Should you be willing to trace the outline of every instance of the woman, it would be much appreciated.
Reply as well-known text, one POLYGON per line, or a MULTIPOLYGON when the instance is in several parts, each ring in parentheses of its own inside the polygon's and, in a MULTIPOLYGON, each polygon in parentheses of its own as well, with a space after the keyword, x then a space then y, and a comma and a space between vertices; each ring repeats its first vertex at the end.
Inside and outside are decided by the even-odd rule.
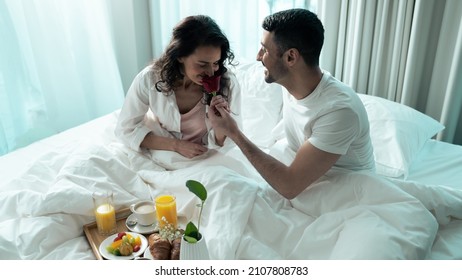
POLYGON ((213 19, 207 16, 199 15, 186 17, 173 30, 171 41, 160 58, 144 69, 136 76, 126 96, 125 102, 121 110, 116 128, 115 133, 125 144, 135 150, 147 149, 154 150, 167 150, 176 152, 188 158, 192 158, 203 154, 210 148, 218 148, 225 144, 225 135, 214 133, 207 118, 207 104, 216 105, 238 114, 240 99, 239 89, 235 76, 230 73, 225 66, 225 62, 232 64, 234 57, 227 39, 213 19), (219 91, 215 97, 205 91, 203 85, 204 78, 221 75, 219 91))

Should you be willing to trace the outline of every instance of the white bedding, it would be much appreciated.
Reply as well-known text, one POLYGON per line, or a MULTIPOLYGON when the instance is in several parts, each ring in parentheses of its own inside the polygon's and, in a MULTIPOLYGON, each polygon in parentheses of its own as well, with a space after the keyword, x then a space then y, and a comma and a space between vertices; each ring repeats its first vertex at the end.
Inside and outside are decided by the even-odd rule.
MULTIPOLYGON (((95 258, 83 232, 83 225, 94 221, 91 195, 94 190, 109 189, 114 190, 116 209, 122 209, 141 199, 149 199, 163 188, 176 194, 180 224, 184 225, 190 220, 197 221, 198 211, 195 198, 185 187, 186 180, 192 179, 200 181, 207 187, 209 194, 204 210, 201 225, 212 259, 462 259, 462 147, 428 139, 442 128, 424 116, 409 118, 415 112, 365 96, 361 96, 368 109, 378 170, 378 174, 354 173, 346 174, 339 170, 332 170, 294 200, 286 200, 269 187, 236 147, 226 151, 212 151, 198 159, 188 160, 172 152, 137 153, 119 143, 113 133, 118 111, 78 127, 38 142, 0 158, 0 259, 91 259, 95 258), (403 111, 408 111, 404 123, 396 114, 403 111), (374 115, 378 103, 384 106, 378 115, 374 115), (394 108, 383 121, 384 109, 394 108), (408 119, 418 119, 420 126, 409 123, 408 119), (375 129, 382 126, 385 120, 387 129, 383 131, 375 129), (412 145, 412 154, 407 148, 412 145)), ((242 83, 243 90, 254 93, 243 106, 245 118, 253 120, 254 114, 273 116, 262 127, 252 121, 244 123, 245 132, 262 148, 288 163, 294 154, 287 150, 276 125, 280 117, 277 113, 280 100, 261 99, 258 93, 279 90, 259 82, 254 89, 248 79, 242 83), (268 107, 266 102, 274 102, 268 107)), ((255 79, 256 72, 240 72, 239 78, 255 79)), ((241 68, 246 71, 260 71, 258 64, 241 68)))
POLYGON ((284 199, 271 189, 253 170, 236 148, 224 154, 213 152, 205 158, 190 162, 172 153, 165 152, 155 155, 164 160, 155 162, 149 157, 132 151, 117 142, 111 133, 116 117, 115 113, 98 120, 101 130, 86 140, 79 140, 67 134, 67 144, 55 149, 41 147, 39 159, 25 167, 25 172, 8 182, 2 181, 0 191, 0 259, 95 259, 82 231, 83 225, 93 221, 91 193, 97 189, 113 189, 116 194, 115 202, 118 209, 123 208, 140 199, 148 199, 163 187, 177 194, 180 223, 185 224, 188 219, 197 219, 196 202, 183 183, 189 178, 203 182, 209 191, 209 197, 204 210, 202 225, 212 259, 389 259, 462 258, 462 253, 456 246, 462 245, 462 237, 458 236, 462 209, 462 193, 460 189, 411 182, 398 179, 389 180, 379 176, 364 174, 343 174, 339 171, 332 171, 297 198, 291 201, 284 199), (445 238, 454 238, 446 249, 437 237, 442 227, 445 238), (163 165, 170 167, 167 172, 163 165))

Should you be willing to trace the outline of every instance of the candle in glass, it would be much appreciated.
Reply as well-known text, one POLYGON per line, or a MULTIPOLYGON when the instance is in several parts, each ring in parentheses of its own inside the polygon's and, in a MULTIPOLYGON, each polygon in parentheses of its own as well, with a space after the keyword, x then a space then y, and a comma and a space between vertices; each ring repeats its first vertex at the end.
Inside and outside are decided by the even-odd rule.
POLYGON ((155 198, 156 212, 158 224, 160 228, 164 227, 167 223, 172 225, 176 230, 177 226, 177 220, 176 197, 171 194, 161 194, 155 198))

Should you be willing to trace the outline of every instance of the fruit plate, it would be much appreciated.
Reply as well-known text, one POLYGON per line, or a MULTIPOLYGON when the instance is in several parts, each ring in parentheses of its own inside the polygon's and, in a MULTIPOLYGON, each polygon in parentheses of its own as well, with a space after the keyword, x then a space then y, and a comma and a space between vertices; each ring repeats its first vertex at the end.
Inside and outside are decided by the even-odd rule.
POLYGON ((148 245, 148 242, 146 238, 142 235, 137 233, 131 232, 127 232, 125 233, 132 235, 135 239, 138 235, 139 236, 141 240, 141 244, 140 248, 141 249, 136 252, 134 252, 130 255, 126 256, 117 256, 112 254, 107 251, 106 247, 110 245, 118 235, 119 234, 115 234, 108 237, 104 240, 102 242, 99 247, 99 251, 102 256, 106 259, 111 260, 130 260, 142 255, 146 249, 148 245))

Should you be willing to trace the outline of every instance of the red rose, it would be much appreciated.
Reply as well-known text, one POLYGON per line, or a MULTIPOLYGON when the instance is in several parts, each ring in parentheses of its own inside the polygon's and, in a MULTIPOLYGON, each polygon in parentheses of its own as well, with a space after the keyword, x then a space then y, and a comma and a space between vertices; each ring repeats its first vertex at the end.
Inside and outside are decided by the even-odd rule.
POLYGON ((220 81, 221 75, 215 75, 213 76, 204 76, 202 80, 203 86, 206 92, 215 96, 218 91, 219 91, 220 87, 220 81))

